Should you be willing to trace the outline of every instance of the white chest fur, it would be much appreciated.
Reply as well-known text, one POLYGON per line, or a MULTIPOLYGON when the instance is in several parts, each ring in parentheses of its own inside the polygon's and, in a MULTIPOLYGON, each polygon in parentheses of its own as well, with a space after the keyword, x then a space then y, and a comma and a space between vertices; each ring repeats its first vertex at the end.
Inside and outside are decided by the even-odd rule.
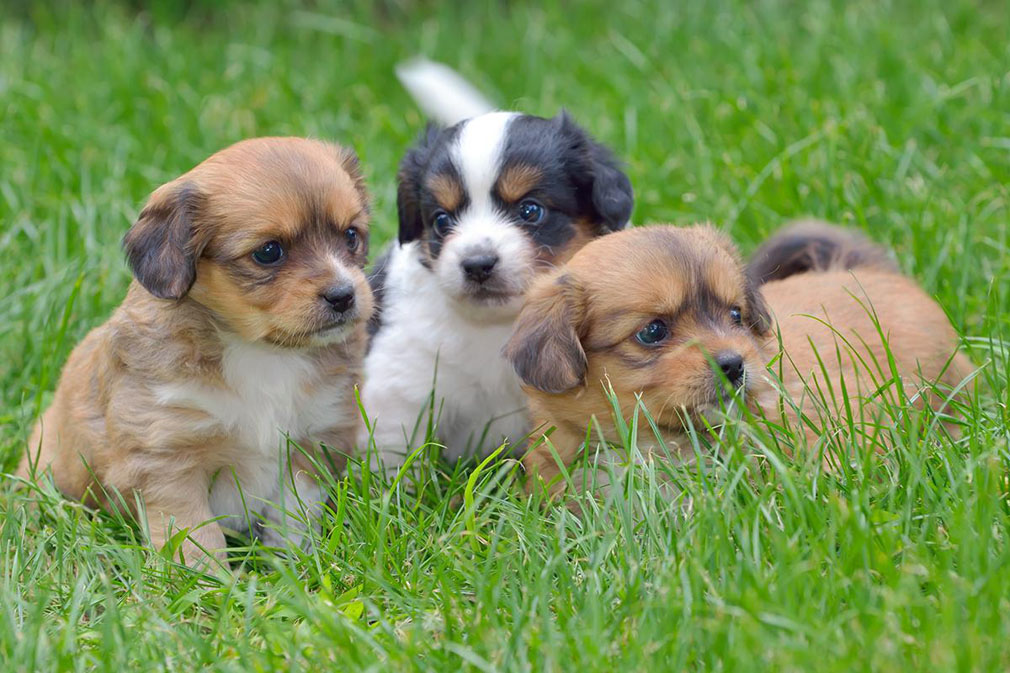
POLYGON ((485 452, 497 447, 502 438, 520 439, 527 430, 528 420, 519 381, 501 352, 511 333, 513 312, 500 306, 483 316, 464 316, 438 286, 437 278, 419 263, 413 244, 395 250, 389 266, 383 324, 366 359, 362 401, 375 427, 373 439, 387 466, 400 463, 406 450, 421 444, 423 430, 413 437, 408 448, 403 441, 427 406, 435 382, 438 435, 445 445, 444 455, 451 461, 475 448, 478 443, 485 452))
POLYGON ((222 374, 232 394, 218 398, 219 406, 209 411, 223 423, 231 427, 251 450, 265 452, 275 451, 284 432, 296 439, 301 439, 335 422, 337 396, 326 388, 324 396, 312 391, 314 381, 318 376, 312 361, 297 352, 287 352, 255 344, 238 343, 227 346, 222 359, 222 374))
POLYGON ((225 433, 230 438, 215 456, 219 468, 211 490, 211 508, 216 516, 243 514, 242 500, 253 510, 264 509, 258 502, 276 502, 283 489, 282 479, 286 466, 287 436, 295 441, 312 439, 317 433, 346 421, 342 403, 350 391, 350 383, 342 377, 320 382, 321 375, 315 362, 303 353, 228 339, 222 355, 222 376, 225 386, 188 382, 163 384, 157 389, 159 402, 165 405, 195 409, 207 415, 200 429, 211 437, 225 433))

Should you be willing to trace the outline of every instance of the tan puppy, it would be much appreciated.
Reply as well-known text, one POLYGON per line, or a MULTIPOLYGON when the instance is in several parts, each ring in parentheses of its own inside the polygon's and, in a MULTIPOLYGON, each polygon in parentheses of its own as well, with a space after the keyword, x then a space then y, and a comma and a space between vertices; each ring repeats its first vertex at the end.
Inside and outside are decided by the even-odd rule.
POLYGON ((214 155, 190 171, 156 190, 123 241, 136 280, 108 322, 92 331, 70 354, 52 403, 38 423, 18 473, 26 477, 50 468, 56 485, 69 497, 109 508, 121 500, 132 509, 140 497, 153 544, 161 549, 172 527, 190 533, 182 548, 186 563, 205 562, 204 551, 223 557, 225 541, 217 516, 227 528, 259 535, 267 544, 302 543, 307 528, 302 514, 324 500, 313 462, 297 450, 287 451, 287 436, 324 465, 342 466, 340 455, 322 451, 319 442, 338 452, 352 447, 359 417, 353 395, 366 342, 365 326, 374 304, 362 267, 367 255, 368 203, 353 152, 328 143, 294 138, 266 138, 243 141, 214 155))
MULTIPOLYGON (((971 363, 956 351, 956 336, 940 307, 912 281, 898 274, 883 252, 844 232, 823 225, 785 232, 767 246, 755 267, 757 281, 779 277, 758 290, 728 238, 706 225, 684 229, 665 226, 631 229, 592 241, 565 266, 533 287, 506 351, 526 387, 533 415, 543 430, 556 427, 550 438, 564 464, 574 461, 582 447, 590 420, 595 418, 608 441, 617 441, 612 406, 604 387, 613 386, 625 418, 632 413, 639 395, 660 429, 668 450, 677 451, 689 420, 696 424, 739 392, 771 419, 784 412, 795 423, 799 415, 816 419, 840 414, 842 381, 850 397, 870 398, 884 381, 891 379, 886 348, 874 321, 879 321, 907 394, 912 395, 936 380, 952 388, 972 373, 971 363), (785 353, 770 375, 765 365, 779 353, 779 334, 785 353), (777 376, 799 409, 783 403, 777 376), (821 391, 818 396, 804 395, 805 385, 821 391)), ((549 448, 541 444, 525 458, 527 468, 558 489, 559 468, 549 448)), ((804 424, 811 449, 821 433, 804 424)), ((652 433, 647 428, 638 435, 641 448, 652 433)), ((926 394, 937 407, 946 399, 926 394)))

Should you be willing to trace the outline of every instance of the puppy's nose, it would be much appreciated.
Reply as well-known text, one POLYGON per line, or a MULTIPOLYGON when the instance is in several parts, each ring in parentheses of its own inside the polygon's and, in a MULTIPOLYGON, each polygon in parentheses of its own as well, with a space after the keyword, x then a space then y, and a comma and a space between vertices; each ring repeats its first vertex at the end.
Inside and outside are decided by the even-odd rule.
POLYGON ((742 357, 739 353, 732 351, 721 351, 715 357, 715 362, 732 385, 739 386, 742 380, 744 372, 744 362, 742 357))
POLYGON ((355 295, 353 286, 349 284, 345 284, 328 288, 320 295, 329 304, 334 311, 342 313, 352 308, 355 302, 355 295))
POLYGON ((494 267, 500 259, 496 254, 479 254, 464 259, 461 263, 463 269, 466 276, 471 280, 478 283, 483 283, 491 276, 494 267))

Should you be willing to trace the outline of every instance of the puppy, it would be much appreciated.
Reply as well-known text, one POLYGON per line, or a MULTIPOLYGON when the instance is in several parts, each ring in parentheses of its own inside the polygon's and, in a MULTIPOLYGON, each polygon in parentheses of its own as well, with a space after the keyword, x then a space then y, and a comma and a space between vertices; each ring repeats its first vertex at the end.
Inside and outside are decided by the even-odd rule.
MULTIPOLYGON (((618 441, 607 388, 612 387, 625 419, 632 414, 639 396, 659 428, 666 449, 689 459, 690 445, 682 440, 689 422, 699 427, 733 399, 743 399, 755 410, 773 418, 785 412, 795 427, 803 427, 810 447, 816 449, 826 420, 842 414, 842 383, 850 398, 871 405, 879 398, 881 384, 893 378, 888 362, 888 348, 909 398, 920 392, 939 410, 948 398, 930 394, 934 381, 951 390, 972 374, 971 362, 957 351, 957 337, 940 307, 913 282, 898 273, 886 254, 852 235, 821 225, 806 225, 775 237, 759 255, 750 277, 729 239, 708 226, 681 228, 658 226, 629 230, 591 242, 561 269, 539 280, 530 292, 505 352, 529 394, 531 412, 543 431, 554 427, 550 439, 563 463, 572 464, 582 446, 590 420, 595 418, 606 440, 618 441), (782 356, 772 373, 765 367, 777 354, 782 356), (794 402, 781 405, 784 393, 794 402)), ((526 467, 557 491, 559 468, 549 448, 541 443, 525 459, 526 467)), ((645 431, 639 437, 640 448, 648 444, 645 431)))
POLYGON ((353 152, 324 142, 293 138, 260 138, 232 145, 155 191, 123 241, 134 279, 123 302, 106 323, 90 332, 69 356, 51 405, 38 422, 18 474, 28 478, 50 469, 56 486, 69 497, 110 509, 123 502, 142 518, 156 547, 161 548, 175 529, 189 533, 181 548, 185 563, 204 564, 210 554, 224 557, 223 527, 260 536, 267 544, 301 544, 307 531, 302 505, 311 510, 326 498, 316 480, 318 467, 339 466, 342 458, 323 449, 350 450, 359 420, 353 393, 367 341, 366 324, 374 304, 363 270, 368 242, 368 201, 353 152), (288 436, 305 451, 287 451, 288 436))
POLYGON ((589 240, 625 227, 634 205, 631 184, 609 151, 591 138, 565 114, 549 119, 511 112, 489 112, 446 128, 430 127, 402 161, 398 176, 399 239, 378 263, 372 281, 382 308, 366 360, 362 403, 373 427, 360 436, 362 449, 374 440, 375 457, 394 470, 425 436, 429 412, 449 461, 500 446, 505 439, 519 440, 529 431, 529 421, 518 379, 501 352, 532 280, 563 263, 589 240))

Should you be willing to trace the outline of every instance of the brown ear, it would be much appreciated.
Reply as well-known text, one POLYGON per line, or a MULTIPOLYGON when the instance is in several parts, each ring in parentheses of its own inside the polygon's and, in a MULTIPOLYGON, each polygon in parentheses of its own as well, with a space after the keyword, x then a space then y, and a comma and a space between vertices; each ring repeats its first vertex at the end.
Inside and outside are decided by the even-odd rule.
POLYGON ((526 384, 544 392, 555 394, 563 393, 583 383, 587 369, 587 358, 579 339, 578 330, 583 317, 583 308, 578 289, 570 276, 566 274, 546 279, 532 289, 517 320, 511 337, 503 352, 520 378, 526 384))
POLYGON ((196 278, 196 261, 200 251, 194 240, 194 223, 202 198, 192 183, 175 184, 169 183, 155 191, 133 225, 124 237, 123 244, 128 263, 134 275, 144 288, 158 298, 179 300, 188 293, 196 278))

